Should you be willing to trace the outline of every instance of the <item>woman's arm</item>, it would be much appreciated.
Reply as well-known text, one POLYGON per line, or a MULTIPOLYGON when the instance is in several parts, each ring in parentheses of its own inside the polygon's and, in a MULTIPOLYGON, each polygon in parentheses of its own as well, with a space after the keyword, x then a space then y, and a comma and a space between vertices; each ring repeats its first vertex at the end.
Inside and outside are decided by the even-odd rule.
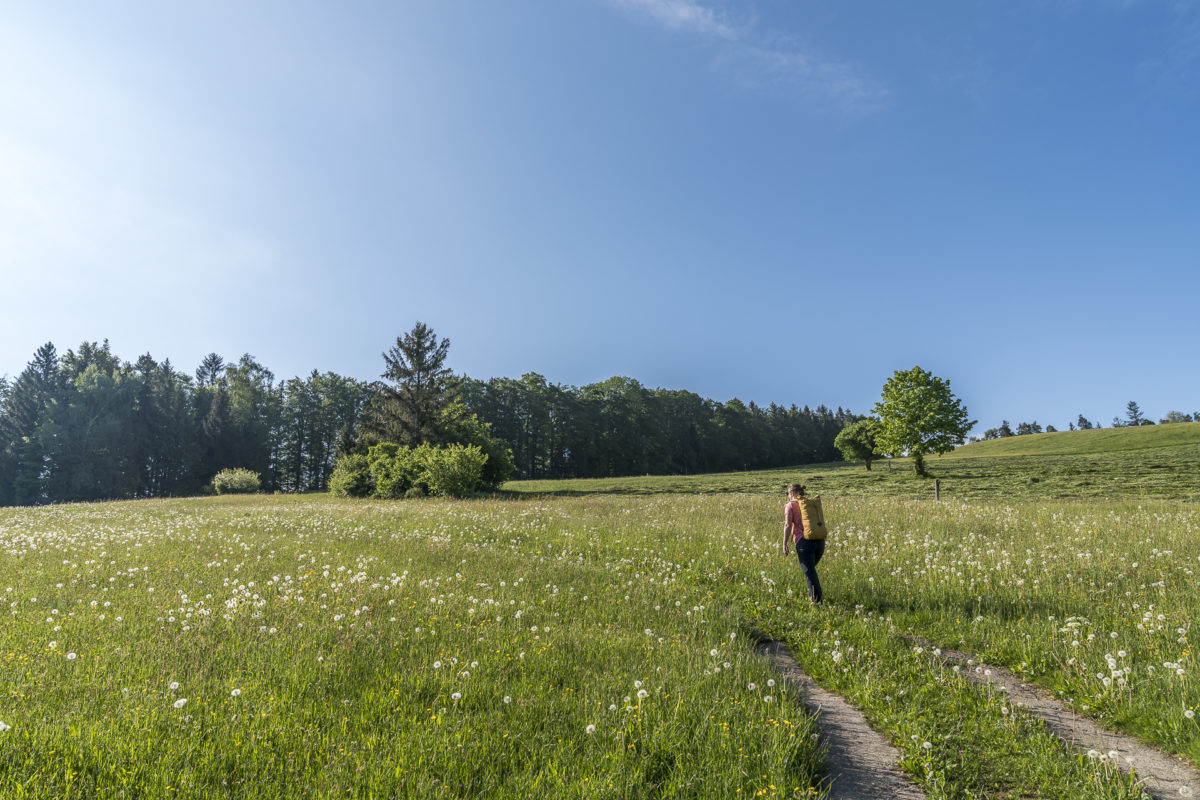
POLYGON ((790 504, 785 507, 785 518, 784 533, 782 545, 782 552, 785 556, 789 554, 789 543, 791 540, 793 526, 789 512, 790 504))

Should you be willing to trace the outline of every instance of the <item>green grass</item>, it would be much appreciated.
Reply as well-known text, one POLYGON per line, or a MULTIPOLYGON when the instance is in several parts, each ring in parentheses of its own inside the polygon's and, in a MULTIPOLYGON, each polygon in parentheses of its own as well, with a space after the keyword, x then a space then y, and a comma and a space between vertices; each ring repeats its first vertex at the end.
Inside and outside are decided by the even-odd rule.
POLYGON ((0 576, 6 619, 0 631, 0 719, 12 728, 0 734, 0 796, 11 798, 114 797, 680 797, 809 795, 819 766, 810 719, 754 652, 754 640, 734 609, 709 601, 670 548, 653 548, 635 523, 621 540, 624 512, 609 507, 599 518, 585 502, 563 507, 532 503, 350 502, 321 497, 232 497, 205 500, 96 504, 0 512, 0 541, 7 554, 0 576), (594 537, 597 518, 616 539, 594 537))
POLYGON ((861 462, 817 464, 782 469, 686 476, 658 476, 550 481, 515 481, 505 485, 507 493, 566 496, 590 494, 623 495, 678 493, 775 493, 794 480, 807 484, 809 492, 851 497, 932 498, 937 479, 943 499, 1002 500, 1008 502, 1043 499, 1101 499, 1123 497, 1200 500, 1200 422, 1058 433, 1013 437, 968 445, 944 455, 926 457, 931 479, 913 476, 910 459, 879 460, 867 471, 861 462))
POLYGON ((979 442, 957 448, 953 457, 968 458, 987 456, 1024 455, 1085 455, 1153 449, 1168 449, 1176 447, 1200 447, 1200 423, 1176 423, 1164 425, 1096 429, 1077 431, 1065 431, 1010 437, 979 442))
POLYGON ((786 797, 810 795, 821 766, 812 721, 753 649, 763 634, 786 639, 804 670, 857 704, 903 752, 903 765, 933 798, 1128 798, 1138 792, 1109 766, 1075 755, 999 693, 980 689, 911 641, 912 634, 998 662, 1055 693, 1083 713, 1194 761, 1200 760, 1199 691, 1189 627, 1200 611, 1200 511, 1194 502, 1198 426, 1113 431, 1071 454, 998 453, 977 444, 928 463, 943 482, 944 502, 907 470, 844 465, 706 476, 517 483, 498 498, 467 501, 347 501, 326 497, 247 496, 0 510, 0 602, 0 722, 0 795, 6 798, 309 797, 786 797), (821 568, 827 604, 810 607, 795 560, 778 555, 784 483, 799 478, 823 494, 833 536, 821 568), (1083 465, 1092 484, 1076 494, 1083 465))

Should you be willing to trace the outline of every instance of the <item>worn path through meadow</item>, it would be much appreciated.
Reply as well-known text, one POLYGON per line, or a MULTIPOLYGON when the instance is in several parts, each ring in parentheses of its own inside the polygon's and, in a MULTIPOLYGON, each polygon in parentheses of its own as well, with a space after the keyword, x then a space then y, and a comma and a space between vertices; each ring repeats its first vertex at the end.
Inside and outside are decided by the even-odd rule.
POLYGON ((869 725, 863 714, 838 695, 824 689, 799 668, 788 648, 780 641, 768 641, 759 648, 786 680, 802 692, 807 711, 817 717, 822 743, 827 747, 826 760, 828 773, 821 783, 829 788, 831 800, 924 800, 925 794, 896 766, 901 752, 869 725))
POLYGON ((1129 773, 1132 769, 1144 790, 1159 798, 1191 797, 1200 790, 1200 774, 1188 763, 1136 739, 1104 729, 1089 718, 1080 716, 1062 702, 1043 689, 1026 682, 1002 667, 982 663, 971 655, 953 650, 937 649, 934 644, 918 637, 907 637, 936 657, 968 667, 959 673, 969 680, 982 686, 990 685, 1006 694, 1015 706, 1022 708, 1038 717, 1053 734, 1083 752, 1094 751, 1107 757, 1115 751, 1115 764, 1124 772, 1129 773))

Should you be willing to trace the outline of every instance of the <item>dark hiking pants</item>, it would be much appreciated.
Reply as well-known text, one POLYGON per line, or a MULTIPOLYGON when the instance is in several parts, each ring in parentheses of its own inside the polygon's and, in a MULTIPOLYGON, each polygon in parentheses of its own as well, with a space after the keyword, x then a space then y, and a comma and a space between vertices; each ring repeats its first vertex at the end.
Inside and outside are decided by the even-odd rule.
POLYGON ((820 603, 822 599, 822 591, 815 567, 823 555, 825 548, 825 540, 815 540, 801 539, 796 545, 796 551, 802 571, 806 580, 810 596, 813 602, 820 603))

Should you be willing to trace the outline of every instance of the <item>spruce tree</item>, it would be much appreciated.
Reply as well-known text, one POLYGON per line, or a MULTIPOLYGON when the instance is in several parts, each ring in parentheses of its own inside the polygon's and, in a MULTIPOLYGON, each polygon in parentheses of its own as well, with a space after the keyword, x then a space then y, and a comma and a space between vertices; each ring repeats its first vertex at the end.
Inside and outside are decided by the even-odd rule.
POLYGON ((1127 423, 1130 426, 1137 426, 1145 424, 1145 419, 1138 405, 1134 400, 1128 402, 1126 411, 1127 423))
POLYGON ((223 376, 227 365, 221 356, 214 352, 206 355, 195 372, 198 387, 215 386, 223 376))
POLYGON ((5 501, 20 504, 31 504, 46 501, 43 470, 43 454, 36 436, 46 408, 61 397, 63 386, 56 347, 48 342, 37 350, 25 369, 9 387, 4 402, 3 427, 0 431, 0 449, 11 485, 5 501))
POLYGON ((448 339, 438 339, 434 331, 422 322, 417 322, 409 333, 397 338, 395 346, 383 354, 386 368, 382 376, 387 382, 378 382, 364 421, 363 432, 370 439, 407 445, 437 444, 443 441, 444 410, 457 398, 452 372, 445 364, 450 344, 448 339))

